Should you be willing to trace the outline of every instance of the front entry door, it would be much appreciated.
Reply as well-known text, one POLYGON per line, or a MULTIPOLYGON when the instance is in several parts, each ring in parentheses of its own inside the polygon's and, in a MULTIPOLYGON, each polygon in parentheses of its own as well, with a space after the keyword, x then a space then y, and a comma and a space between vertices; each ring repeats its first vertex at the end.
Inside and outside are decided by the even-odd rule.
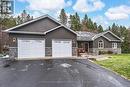
POLYGON ((88 52, 89 52, 89 43, 85 43, 85 51, 88 52))

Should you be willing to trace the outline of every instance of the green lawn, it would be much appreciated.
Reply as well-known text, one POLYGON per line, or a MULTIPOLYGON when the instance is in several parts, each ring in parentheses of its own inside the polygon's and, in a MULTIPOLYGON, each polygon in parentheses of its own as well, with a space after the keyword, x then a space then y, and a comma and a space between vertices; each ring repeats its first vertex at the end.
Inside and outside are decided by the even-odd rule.
POLYGON ((100 65, 108 68, 120 74, 121 75, 125 76, 126 78, 130 79, 130 54, 122 54, 118 55, 110 55, 113 57, 106 60, 98 61, 95 62, 99 64, 100 64, 100 65))

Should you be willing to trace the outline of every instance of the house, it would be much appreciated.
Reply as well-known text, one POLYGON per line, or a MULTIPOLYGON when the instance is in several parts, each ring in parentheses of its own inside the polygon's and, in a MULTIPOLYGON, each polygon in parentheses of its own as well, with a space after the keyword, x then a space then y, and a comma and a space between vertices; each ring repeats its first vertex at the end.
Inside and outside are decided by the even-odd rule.
POLYGON ((67 57, 76 56, 77 46, 77 33, 63 25, 56 20, 50 16, 49 15, 45 15, 43 16, 30 21, 14 27, 6 30, 3 32, 7 32, 9 35, 9 41, 10 41, 9 45, 10 53, 9 51, 10 58, 16 58, 21 59, 32 58, 30 59, 36 58, 53 57, 67 57))
POLYGON ((77 56, 77 47, 85 50, 84 51, 84 52, 97 54, 100 53, 98 52, 103 50, 108 51, 112 51, 115 53, 121 53, 121 47, 120 45, 122 40, 111 32, 109 31, 97 34, 88 32, 82 32, 80 31, 76 32, 71 29, 68 28, 50 16, 49 15, 45 15, 40 17, 25 23, 19 25, 9 29, 5 30, 4 32, 8 33, 9 37, 9 52, 10 58, 27 59, 31 59, 49 57, 56 57, 54 58, 63 57, 68 57, 77 56))
POLYGON ((96 34, 98 33, 87 32, 81 31, 77 31, 77 38, 78 48, 83 50, 83 52, 95 54, 97 55, 98 54, 101 52, 109 52, 119 54, 121 53, 121 42, 124 41, 110 31, 102 32, 104 33, 100 33, 96 34))

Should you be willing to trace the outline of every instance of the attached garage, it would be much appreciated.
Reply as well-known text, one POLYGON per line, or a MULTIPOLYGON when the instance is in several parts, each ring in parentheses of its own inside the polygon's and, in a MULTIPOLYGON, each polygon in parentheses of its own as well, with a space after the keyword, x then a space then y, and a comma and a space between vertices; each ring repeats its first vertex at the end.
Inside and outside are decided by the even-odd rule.
POLYGON ((18 41, 18 59, 22 59, 25 58, 23 59, 30 58, 44 58, 45 56, 45 41, 43 40, 32 39, 31 37, 31 39, 27 38, 29 39, 19 38, 18 41))
POLYGON ((72 55, 72 40, 62 40, 56 39, 58 40, 52 40, 52 57, 71 57, 72 55))
POLYGON ((25 23, 14 27, 6 30, 4 31, 8 33, 10 38, 9 53, 11 59, 20 59, 18 60, 27 59, 36 59, 48 57, 48 58, 52 57, 56 58, 59 57, 63 57, 61 58, 76 56, 77 54, 77 36, 76 32, 75 32, 67 27, 63 25, 57 21, 53 18, 48 15, 43 15, 45 16, 40 17, 25 23))

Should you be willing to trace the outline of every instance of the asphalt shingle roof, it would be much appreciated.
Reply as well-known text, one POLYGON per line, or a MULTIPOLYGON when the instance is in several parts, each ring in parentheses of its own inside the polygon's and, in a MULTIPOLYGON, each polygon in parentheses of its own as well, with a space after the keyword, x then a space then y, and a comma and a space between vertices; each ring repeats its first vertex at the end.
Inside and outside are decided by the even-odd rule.
POLYGON ((108 37, 104 36, 104 34, 108 33, 108 32, 112 34, 116 37, 119 38, 119 42, 120 41, 124 41, 117 36, 112 33, 113 32, 107 31, 100 33, 96 33, 83 31, 76 31, 77 35, 77 41, 92 41, 97 38, 101 36, 102 36, 107 39, 111 40, 113 40, 108 37))
POLYGON ((77 35, 77 40, 80 41, 92 41, 92 38, 97 34, 95 33, 83 31, 76 31, 77 35))

